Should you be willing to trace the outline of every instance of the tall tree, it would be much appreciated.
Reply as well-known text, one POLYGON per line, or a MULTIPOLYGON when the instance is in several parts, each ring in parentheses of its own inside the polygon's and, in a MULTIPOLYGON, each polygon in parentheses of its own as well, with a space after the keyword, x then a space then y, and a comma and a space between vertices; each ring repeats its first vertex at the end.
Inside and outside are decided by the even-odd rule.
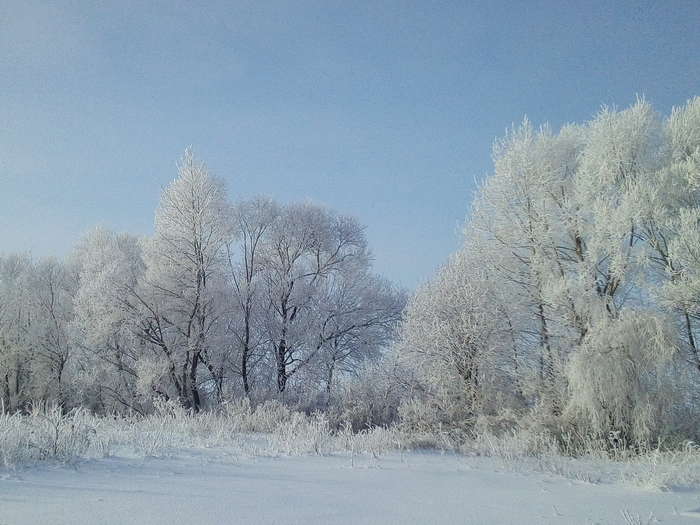
POLYGON ((178 176, 162 193, 155 220, 155 235, 144 242, 144 259, 146 271, 131 299, 132 306, 140 311, 139 336, 156 351, 157 359, 152 362, 154 379, 167 378, 176 396, 187 406, 199 411, 202 403, 200 364, 209 369, 211 365, 210 358, 215 349, 209 344, 220 326, 221 302, 225 248, 231 233, 226 193, 222 182, 210 175, 205 165, 195 159, 191 151, 187 149, 178 167, 178 176))
POLYGON ((228 329, 233 336, 238 358, 234 368, 241 378, 244 394, 249 396, 251 388, 252 365, 262 357, 265 335, 258 325, 260 320, 263 303, 264 282, 262 282, 264 271, 263 251, 269 236, 280 216, 281 210, 279 205, 268 199, 259 198, 239 203, 233 208, 233 240, 227 244, 227 257, 232 299, 232 317, 229 321, 228 329))
POLYGON ((366 241, 362 227, 354 219, 333 213, 322 207, 306 204, 285 206, 269 235, 263 254, 265 270, 265 326, 268 333, 276 370, 276 385, 279 393, 284 393, 289 379, 316 357, 321 348, 316 337, 319 319, 317 310, 313 308, 314 299, 320 291, 322 282, 345 268, 365 264, 368 257, 366 241))
POLYGON ((82 403, 98 411, 131 410, 142 412, 149 398, 138 393, 139 382, 138 363, 144 356, 144 342, 136 335, 134 313, 131 303, 139 281, 143 277, 144 267, 141 247, 138 238, 124 234, 118 234, 99 228, 86 234, 74 251, 73 257, 79 268, 79 286, 75 298, 75 317, 73 325, 75 344, 80 354, 77 360, 75 380, 83 393, 82 403))

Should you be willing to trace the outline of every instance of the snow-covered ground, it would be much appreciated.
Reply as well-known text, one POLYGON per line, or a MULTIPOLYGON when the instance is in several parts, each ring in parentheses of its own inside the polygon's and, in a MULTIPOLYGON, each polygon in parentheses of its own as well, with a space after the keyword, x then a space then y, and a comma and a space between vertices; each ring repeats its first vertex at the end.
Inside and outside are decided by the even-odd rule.
POLYGON ((80 463, 77 467, 43 466, 0 473, 0 525, 159 524, 393 524, 628 524, 637 523, 700 524, 700 516, 686 513, 700 507, 700 491, 650 492, 617 485, 584 483, 550 475, 502 470, 496 460, 427 453, 395 454, 376 459, 335 456, 318 457, 242 458, 216 451, 185 451, 177 458, 159 459, 111 458, 80 463))

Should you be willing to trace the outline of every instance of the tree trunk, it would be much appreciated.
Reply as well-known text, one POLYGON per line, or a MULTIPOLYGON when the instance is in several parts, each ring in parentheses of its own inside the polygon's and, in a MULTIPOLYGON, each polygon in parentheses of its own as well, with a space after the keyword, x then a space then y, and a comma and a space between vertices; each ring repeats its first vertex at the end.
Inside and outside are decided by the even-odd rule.
POLYGON ((3 409, 7 412, 11 412, 11 400, 10 379, 9 374, 6 374, 4 380, 4 388, 3 405, 3 409))
POLYGON ((326 388, 327 398, 326 403, 326 407, 330 406, 332 391, 333 379, 334 375, 335 361, 333 360, 330 365, 328 369, 327 381, 326 388))
POLYGON ((197 384, 197 371, 199 360, 199 355, 200 351, 197 351, 193 356, 189 374, 190 387, 191 395, 191 406, 195 412, 200 412, 200 396, 197 384))
POLYGON ((278 346, 276 358, 277 362, 277 384, 279 393, 283 393, 285 390, 288 377, 286 366, 286 354, 287 348, 285 339, 281 339, 278 346))
POLYGON ((692 324, 690 316, 686 310, 684 310, 684 314, 687 334, 692 353, 695 360, 696 366, 700 372, 700 356, 693 333, 692 324))
POLYGON ((249 398, 250 390, 248 372, 248 364, 250 349, 250 314, 247 310, 245 317, 245 331, 243 349, 241 360, 241 373, 245 395, 249 398))

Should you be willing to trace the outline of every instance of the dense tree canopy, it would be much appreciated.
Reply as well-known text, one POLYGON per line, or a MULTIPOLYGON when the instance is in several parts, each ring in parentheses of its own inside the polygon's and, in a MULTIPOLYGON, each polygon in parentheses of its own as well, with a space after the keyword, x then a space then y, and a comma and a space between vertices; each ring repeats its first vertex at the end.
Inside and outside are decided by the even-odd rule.
POLYGON ((464 230, 463 246, 438 275, 419 290, 409 305, 397 348, 407 368, 417 368, 425 396, 444 412, 458 408, 462 423, 474 425, 479 416, 498 415, 509 407, 527 419, 559 428, 572 425, 602 435, 612 431, 635 443, 682 429, 691 410, 697 416, 700 375, 697 344, 700 313, 697 307, 698 238, 700 211, 700 98, 695 98, 663 120, 644 99, 625 110, 604 109, 585 125, 568 125, 556 134, 546 127, 536 130, 527 120, 507 134, 494 148, 494 173, 483 182, 464 230))

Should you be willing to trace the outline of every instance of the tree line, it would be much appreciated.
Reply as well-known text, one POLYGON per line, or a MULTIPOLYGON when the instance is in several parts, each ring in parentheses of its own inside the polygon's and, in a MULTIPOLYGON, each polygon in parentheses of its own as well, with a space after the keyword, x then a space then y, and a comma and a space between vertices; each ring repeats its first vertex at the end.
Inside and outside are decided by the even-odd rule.
POLYGON ((522 122, 494 144, 494 172, 480 183, 463 229, 461 246, 441 269, 410 296, 371 271, 371 256, 362 226, 354 219, 313 204, 281 204, 263 198, 231 203, 221 182, 187 151, 180 164, 178 177, 162 192, 153 235, 143 238, 97 229, 85 236, 65 260, 34 260, 23 254, 0 259, 0 398, 6 409, 20 409, 36 399, 101 411, 149 411, 155 399, 175 400, 194 411, 245 396, 257 401, 274 397, 308 408, 340 408, 340 417, 357 428, 400 421, 409 428, 449 429, 465 435, 518 429, 584 446, 594 440, 640 445, 665 439, 699 439, 700 405, 700 97, 662 117, 643 98, 627 109, 603 108, 592 120, 554 130, 522 122))
POLYGON ((395 332, 405 301, 405 293, 373 272, 364 228, 353 218, 314 204, 281 204, 267 198, 231 203, 223 183, 187 150, 178 166, 178 177, 162 192, 152 236, 138 237, 97 228, 83 237, 67 258, 34 260, 23 253, 0 257, 0 396, 5 410, 23 409, 36 400, 58 403, 64 407, 85 406, 99 412, 149 410, 155 398, 176 401, 196 411, 243 395, 254 398, 281 397, 323 407, 330 402, 337 378, 354 373, 364 360, 376 358, 395 332))
POLYGON ((415 375, 415 394, 430 408, 422 413, 438 423, 451 422, 473 430, 481 424, 497 426, 514 424, 568 436, 612 436, 625 443, 640 443, 671 436, 698 437, 700 396, 700 100, 696 97, 664 119, 642 98, 626 110, 603 108, 589 123, 565 126, 556 133, 547 126, 537 129, 526 120, 494 145, 494 171, 480 186, 463 230, 463 244, 442 269, 410 299, 395 356, 415 375))

